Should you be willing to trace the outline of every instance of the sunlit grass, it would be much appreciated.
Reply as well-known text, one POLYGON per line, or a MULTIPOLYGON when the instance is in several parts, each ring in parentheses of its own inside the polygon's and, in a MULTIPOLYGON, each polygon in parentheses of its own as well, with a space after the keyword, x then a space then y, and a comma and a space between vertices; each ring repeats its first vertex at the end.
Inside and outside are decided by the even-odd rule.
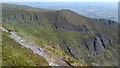
POLYGON ((44 58, 38 55, 33 53, 31 50, 27 49, 23 46, 19 44, 12 39, 11 39, 7 33, 3 33, 3 38, 2 47, 3 53, 2 51, 3 54, 2 55, 3 59, 2 57, 2 62, 3 66, 48 66, 48 64, 44 58))

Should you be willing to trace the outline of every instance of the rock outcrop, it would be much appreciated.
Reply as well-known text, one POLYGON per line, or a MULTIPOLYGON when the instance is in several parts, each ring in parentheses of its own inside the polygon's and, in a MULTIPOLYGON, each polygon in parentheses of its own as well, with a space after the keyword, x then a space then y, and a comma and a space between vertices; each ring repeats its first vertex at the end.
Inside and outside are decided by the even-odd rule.
MULTIPOLYGON (((3 12, 2 16, 3 25, 7 27, 5 28, 11 28, 11 26, 15 27, 16 28, 15 26, 17 26, 17 30, 20 31, 25 31, 23 32, 32 35, 32 37, 34 37, 41 40, 42 39, 48 43, 55 47, 60 47, 61 50, 78 60, 80 60, 82 59, 87 63, 91 65, 93 64, 91 63, 95 63, 99 65, 103 65, 106 63, 110 64, 110 66, 112 61, 116 62, 116 60, 117 60, 115 56, 117 55, 118 37, 118 23, 114 21, 110 20, 102 19, 94 19, 83 16, 78 14, 73 11, 69 10, 51 10, 51 11, 43 9, 36 9, 29 7, 29 9, 20 10, 24 8, 19 9, 14 7, 12 7, 6 6, 9 8, 5 8, 1 11, 3 12), (54 45, 56 44, 60 44, 58 46, 54 45), (11 8, 15 10, 13 10, 9 9, 11 8), (5 15, 8 14, 10 15, 5 15), (110 59, 113 58, 112 60, 110 59), (102 62, 104 63, 99 63, 102 62), (42 11, 43 10, 45 11, 42 11)), ((4 4, 3 6, 5 6, 4 4)), ((115 65, 114 63, 113 65, 115 65)))

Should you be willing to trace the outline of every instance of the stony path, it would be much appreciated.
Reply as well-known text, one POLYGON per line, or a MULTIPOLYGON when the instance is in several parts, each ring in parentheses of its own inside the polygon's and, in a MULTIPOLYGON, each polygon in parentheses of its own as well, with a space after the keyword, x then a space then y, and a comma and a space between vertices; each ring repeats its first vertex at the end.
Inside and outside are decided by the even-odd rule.
POLYGON ((39 55, 43 57, 44 57, 44 59, 48 62, 50 66, 67 66, 67 63, 62 60, 57 56, 53 55, 51 55, 51 57, 48 57, 48 55, 50 55, 50 52, 45 50, 46 49, 38 47, 38 45, 32 42, 28 42, 30 41, 26 39, 22 39, 18 34, 17 36, 17 33, 12 31, 10 32, 6 29, 2 27, 0 27, 0 29, 6 32, 9 32, 10 33, 10 37, 20 44, 27 48, 32 50, 34 53, 39 55))

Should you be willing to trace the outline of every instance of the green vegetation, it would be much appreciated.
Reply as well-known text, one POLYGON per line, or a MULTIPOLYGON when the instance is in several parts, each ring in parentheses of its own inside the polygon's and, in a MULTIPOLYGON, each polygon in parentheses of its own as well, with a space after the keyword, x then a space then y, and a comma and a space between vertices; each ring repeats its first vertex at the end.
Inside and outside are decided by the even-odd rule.
POLYGON ((2 51, 3 49, 2 54, 2 58, 3 56, 2 61, 2 65, 5 66, 48 66, 48 64, 44 58, 38 55, 33 53, 31 50, 27 49, 23 46, 19 44, 12 39, 11 39, 7 33, 3 32, 2 37, 3 37, 2 46, 2 51))
MULTIPOLYGON (((51 51, 52 53, 57 55, 60 56, 61 59, 64 60, 68 61, 71 65, 76 66, 86 66, 88 65, 83 62, 85 61, 81 61, 81 62, 72 57, 68 55, 63 51, 62 50, 57 48, 53 46, 51 46, 44 44, 42 40, 40 41, 41 40, 37 41, 37 44, 41 45, 41 47, 45 48, 47 50, 51 51)), ((51 55, 52 55, 52 54, 51 53, 51 55)))
MULTIPOLYGON (((73 65, 96 65, 117 65, 116 59, 117 51, 117 29, 116 25, 111 25, 107 24, 107 25, 103 22, 98 21, 100 20, 93 19, 79 15, 76 13, 70 10, 60 10, 58 11, 54 10, 38 9, 26 6, 11 5, 3 4, 3 27, 14 31, 18 33, 22 38, 26 38, 38 44, 39 44, 40 47, 42 47, 61 57, 61 59, 65 60, 69 62, 73 65), (94 42, 96 37, 98 37, 100 36, 98 35, 103 36, 99 39, 103 41, 102 42, 97 40, 102 46, 105 45, 104 50, 103 48, 104 52, 101 54, 97 53, 95 50, 95 46, 94 42), (72 30, 65 30, 61 27, 65 26, 67 27, 66 29, 72 28, 69 26, 79 26, 84 29, 82 26, 83 26, 87 27, 88 31, 87 32, 83 31, 77 31, 70 29, 72 30), (58 30, 54 28, 56 22, 57 26, 60 26, 61 30, 58 30), (37 17, 34 16, 37 15, 37 17), (20 8, 15 8, 18 7, 20 8)), ((32 61, 28 63, 32 65, 35 64, 36 64, 32 59, 32 61)), ((16 53, 18 51, 24 51, 21 49, 15 49, 16 53)), ((16 47, 17 46, 12 46, 12 48, 16 47)), ((6 44, 8 43, 4 43, 2 44, 6 44)), ((25 57, 27 56, 23 56, 23 58, 25 57)), ((4 41, 7 40, 6 38, 4 41)), ((26 49, 25 52, 27 52, 26 49)), ((26 59, 29 60, 29 59, 30 58, 26 59)), ((19 62, 17 61, 16 61, 17 63, 19 62)), ((18 43, 13 43, 16 44, 18 43)), ((14 52, 13 55, 15 54, 14 52)), ((8 62, 11 60, 7 61, 8 62)))
POLYGON ((2 65, 2 31, 0 29, 0 68, 2 65))

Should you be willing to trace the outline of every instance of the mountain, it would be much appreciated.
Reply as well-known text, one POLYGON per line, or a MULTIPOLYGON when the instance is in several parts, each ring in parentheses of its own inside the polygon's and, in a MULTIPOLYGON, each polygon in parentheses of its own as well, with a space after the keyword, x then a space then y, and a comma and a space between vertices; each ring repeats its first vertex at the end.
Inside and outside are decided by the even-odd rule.
POLYGON ((12 4, 25 5, 39 8, 43 8, 56 9, 60 10, 61 9, 69 9, 78 13, 78 14, 93 18, 99 18, 97 19, 101 18, 110 19, 116 21, 118 21, 118 3, 116 2, 9 2, 7 3, 12 4))
POLYGON ((48 51, 52 52, 51 56, 53 56, 53 54, 58 55, 63 58, 60 60, 64 60, 69 66, 73 66, 76 64, 88 65, 102 66, 117 66, 118 55, 117 53, 118 47, 117 49, 118 43, 118 23, 115 21, 110 20, 106 19, 95 19, 87 17, 80 15, 73 11, 68 9, 56 10, 36 8, 31 7, 22 5, 4 4, 2 4, 2 26, 8 30, 17 32, 18 35, 22 37, 20 38, 25 38, 37 44, 41 47, 45 48, 48 51), (66 56, 68 57, 70 58, 66 58, 66 56))

